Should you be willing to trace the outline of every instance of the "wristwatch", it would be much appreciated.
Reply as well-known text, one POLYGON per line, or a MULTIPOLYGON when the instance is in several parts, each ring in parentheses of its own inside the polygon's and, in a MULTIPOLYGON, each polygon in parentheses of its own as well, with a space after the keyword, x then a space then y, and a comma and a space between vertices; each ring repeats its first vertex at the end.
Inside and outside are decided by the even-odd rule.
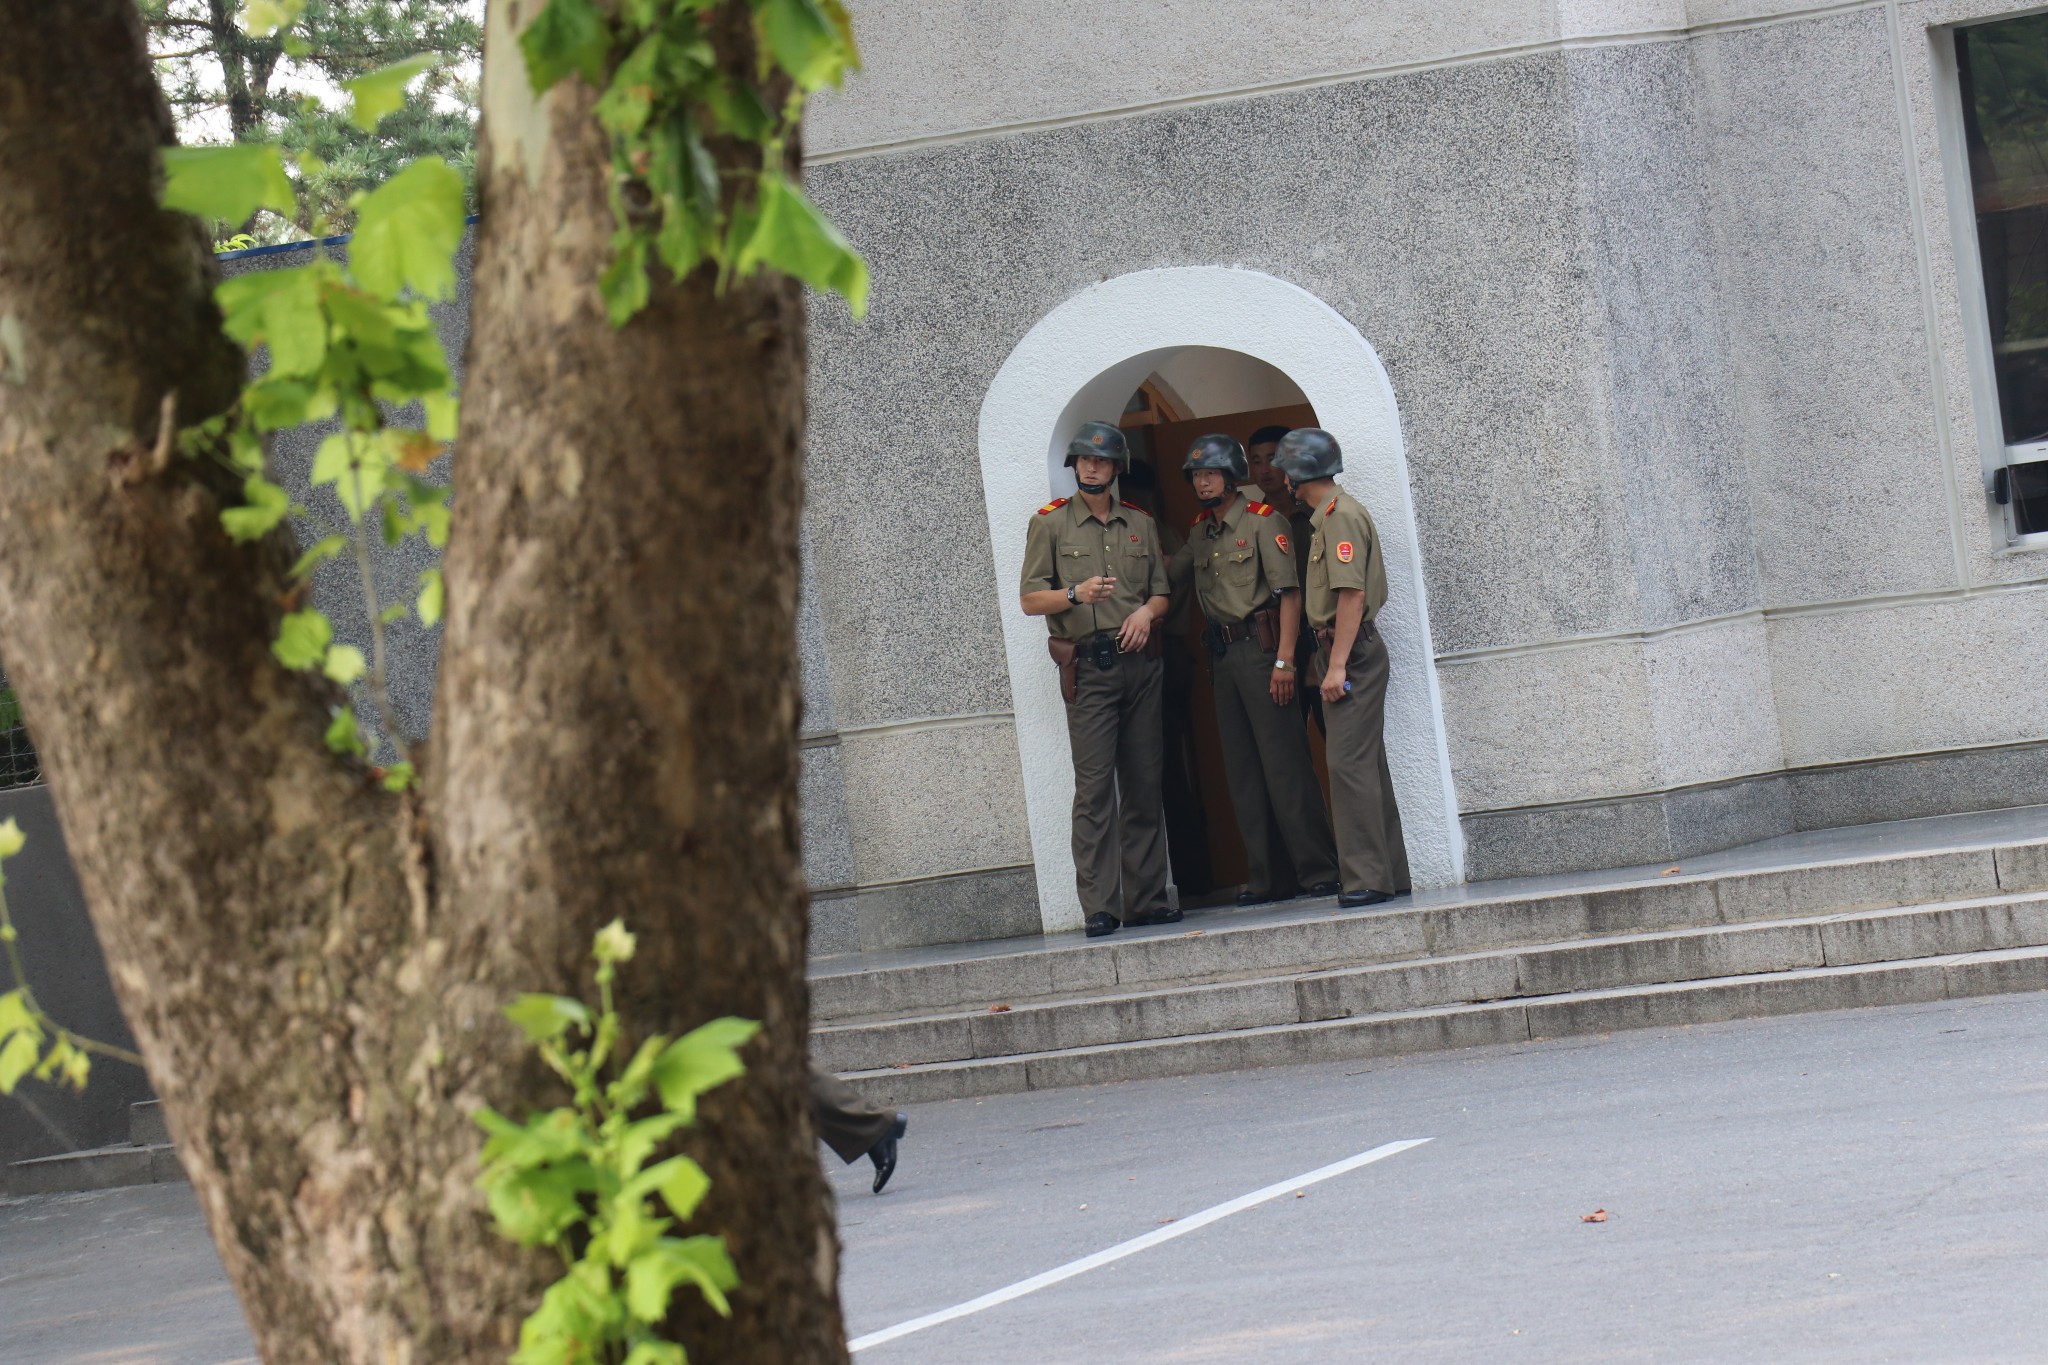
POLYGON ((1077 594, 1077 589, 1075 585, 1069 585, 1066 591, 1066 595, 1070 605, 1079 605, 1079 600, 1077 594))
POLYGON ((1275 670, 1291 671, 1295 667, 1290 661, 1276 658, 1274 665, 1275 670))

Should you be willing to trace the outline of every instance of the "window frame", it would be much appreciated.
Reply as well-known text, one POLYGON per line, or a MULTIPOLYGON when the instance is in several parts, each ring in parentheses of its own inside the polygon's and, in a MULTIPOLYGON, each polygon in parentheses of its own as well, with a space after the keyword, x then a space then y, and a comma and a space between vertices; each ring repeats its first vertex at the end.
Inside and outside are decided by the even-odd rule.
POLYGON ((1930 28, 1929 37, 1939 105, 1937 131, 1957 268, 1958 294, 1984 496, 1999 512, 2007 551, 2048 551, 2048 531, 2026 534, 2017 532, 2012 503, 1996 504, 1992 491, 2000 470, 2016 465, 2048 462, 2048 440, 2010 447, 2006 444, 1980 247, 1974 184, 1969 160, 1957 48, 1958 36, 1965 30, 2048 13, 2046 4, 1930 28))

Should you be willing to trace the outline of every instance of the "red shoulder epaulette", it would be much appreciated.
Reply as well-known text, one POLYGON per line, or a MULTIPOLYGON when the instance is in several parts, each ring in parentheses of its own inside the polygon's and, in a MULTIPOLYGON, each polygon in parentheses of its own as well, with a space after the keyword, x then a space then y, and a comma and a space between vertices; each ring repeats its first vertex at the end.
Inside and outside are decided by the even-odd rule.
POLYGON ((1324 515, 1327 516, 1331 514, 1335 511, 1339 501, 1334 497, 1330 503, 1324 510, 1324 515))
POLYGON ((1134 503, 1128 501, 1123 501, 1119 505, 1140 512, 1148 516, 1152 515, 1144 508, 1134 503))
POLYGON ((1208 518, 1208 512, 1204 510, 1197 513, 1190 524, 1193 527, 1200 526, 1204 520, 1208 518))
POLYGON ((1271 505, 1254 501, 1248 501, 1247 506, 1248 510, 1254 514, 1264 517, 1273 515, 1274 509, 1271 505))
POLYGON ((1038 515, 1044 515, 1052 512, 1066 505, 1071 500, 1067 498, 1058 498, 1038 510, 1038 515))

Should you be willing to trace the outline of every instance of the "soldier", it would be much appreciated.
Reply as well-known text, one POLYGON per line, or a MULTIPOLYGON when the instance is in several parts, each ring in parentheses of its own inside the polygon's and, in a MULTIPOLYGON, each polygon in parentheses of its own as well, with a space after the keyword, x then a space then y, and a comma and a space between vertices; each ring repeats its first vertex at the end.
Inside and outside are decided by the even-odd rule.
POLYGON ((1202 635, 1211 655, 1214 703, 1226 774, 1248 861, 1248 883, 1237 902, 1241 907, 1294 897, 1300 888, 1278 882, 1269 829, 1276 823, 1296 877, 1314 896, 1338 893, 1336 852, 1295 702, 1295 644, 1300 622, 1300 600, 1286 524, 1269 504, 1249 500, 1237 487, 1249 477, 1244 450, 1232 436, 1208 435, 1193 443, 1183 467, 1202 509, 1180 554, 1192 563, 1197 596, 1208 623, 1202 635))
POLYGON ((894 1173, 898 1158, 898 1144, 907 1131, 907 1115, 871 1104, 842 1078, 811 1067, 809 1091, 815 1125, 821 1139, 848 1165, 866 1154, 876 1171, 871 1190, 879 1195, 894 1173))
POLYGON ((1154 521, 1142 508, 1116 501, 1111 484, 1129 462, 1124 434, 1112 424, 1089 422, 1069 442, 1066 464, 1074 470, 1080 493, 1042 506, 1028 525, 1020 599, 1025 614, 1048 618, 1050 652, 1059 670, 1075 776, 1072 844, 1087 936, 1109 935, 1123 924, 1167 923, 1183 917, 1166 903, 1167 863, 1162 824, 1161 769, 1161 667, 1154 627, 1169 611, 1168 581, 1154 521))
MULTIPOLYGON (((1260 487, 1265 500, 1290 521, 1289 539, 1295 554, 1297 581, 1305 586, 1313 531, 1310 521, 1313 508, 1294 496, 1284 475, 1271 462, 1279 441, 1288 434, 1289 427, 1269 424, 1254 431, 1247 445, 1247 457, 1253 481, 1260 487)), ((1324 729, 1320 689, 1308 684, 1297 689, 1297 699, 1305 715, 1312 717, 1320 731, 1324 729)), ((1306 670, 1313 666, 1315 646, 1313 631, 1305 629, 1300 633, 1295 660, 1298 668, 1306 670)))
POLYGON ((1325 711, 1336 838, 1344 887, 1339 903, 1347 908, 1377 904, 1410 890, 1409 868, 1385 751, 1383 725, 1389 656, 1373 619, 1388 593, 1383 557, 1369 513, 1334 483, 1342 467, 1340 444, 1325 430, 1306 428, 1290 432, 1280 443, 1273 459, 1298 496, 1315 509, 1305 607, 1318 642, 1317 668, 1325 711))

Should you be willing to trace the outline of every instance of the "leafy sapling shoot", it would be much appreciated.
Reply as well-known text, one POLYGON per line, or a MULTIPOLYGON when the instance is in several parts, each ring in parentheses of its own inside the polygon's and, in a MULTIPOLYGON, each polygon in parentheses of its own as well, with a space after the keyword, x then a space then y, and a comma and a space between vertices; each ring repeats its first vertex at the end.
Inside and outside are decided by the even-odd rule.
POLYGON ((515 1123, 485 1106, 473 1116, 487 1134, 480 1185, 500 1233, 523 1247, 553 1247, 566 1268, 522 1326, 513 1365, 685 1365, 685 1347, 662 1335, 673 1294, 679 1286, 693 1286, 720 1315, 730 1315, 727 1295, 739 1282, 721 1237, 671 1235, 692 1217, 710 1184, 697 1162, 681 1153, 652 1161, 674 1135, 694 1122, 697 1098, 745 1071, 737 1053, 760 1025, 733 1018, 716 1019, 676 1039, 649 1037, 622 1063, 617 1055, 622 1030, 611 995, 618 968, 634 956, 635 939, 617 919, 594 936, 598 1006, 565 996, 527 993, 503 1010, 570 1090, 570 1103, 515 1123))
MULTIPOLYGON (((28 983, 18 945, 18 933, 11 920, 5 896, 5 873, 0 871, 0 951, 16 988, 0 994, 0 1095, 10 1095, 25 1077, 62 1083, 82 1092, 86 1086, 94 1053, 141 1067, 143 1059, 128 1049, 92 1040, 59 1025, 42 1009, 28 983)), ((0 862, 19 853, 27 841, 14 818, 0 822, 0 862)))

